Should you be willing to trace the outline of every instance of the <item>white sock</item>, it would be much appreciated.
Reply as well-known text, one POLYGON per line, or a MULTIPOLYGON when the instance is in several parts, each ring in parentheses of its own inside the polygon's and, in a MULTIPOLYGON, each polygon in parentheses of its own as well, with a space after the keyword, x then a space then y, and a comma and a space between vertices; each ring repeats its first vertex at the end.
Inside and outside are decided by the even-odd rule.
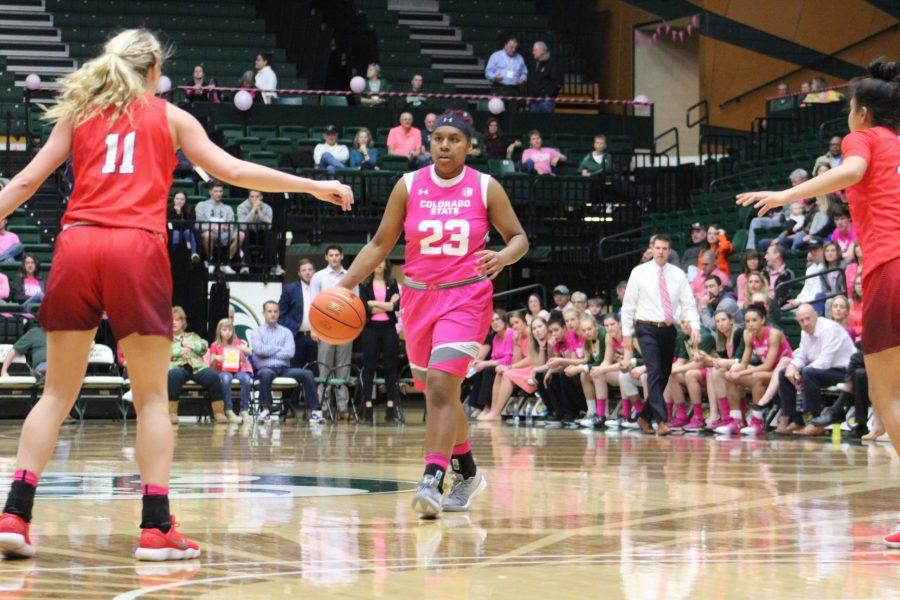
POLYGON ((741 420, 742 418, 742 414, 739 408, 736 410, 730 410, 729 414, 732 419, 737 420, 741 420))
POLYGON ((761 410, 752 410, 751 412, 752 416, 761 420, 762 420, 763 414, 761 410))

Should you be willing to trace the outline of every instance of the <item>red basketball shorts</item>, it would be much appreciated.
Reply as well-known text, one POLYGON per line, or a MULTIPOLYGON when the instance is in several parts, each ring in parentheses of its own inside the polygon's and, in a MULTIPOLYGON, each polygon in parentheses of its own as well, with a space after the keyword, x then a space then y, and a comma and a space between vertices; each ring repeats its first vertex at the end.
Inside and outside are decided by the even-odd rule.
POLYGON ((493 285, 488 279, 451 289, 421 290, 404 287, 401 299, 402 319, 408 356, 416 388, 424 390, 427 371, 433 369, 464 377, 483 343, 489 327, 493 311, 493 285))
POLYGON ((872 354, 900 346, 900 257, 878 266, 875 270, 863 276, 863 309, 862 324, 863 328, 862 343, 864 354, 872 354))
POLYGON ((38 317, 45 331, 89 330, 98 326, 105 311, 115 336, 121 339, 133 333, 172 337, 172 315, 171 310, 172 282, 166 242, 161 236, 145 230, 96 226, 75 226, 62 231, 56 241, 51 272, 38 317))

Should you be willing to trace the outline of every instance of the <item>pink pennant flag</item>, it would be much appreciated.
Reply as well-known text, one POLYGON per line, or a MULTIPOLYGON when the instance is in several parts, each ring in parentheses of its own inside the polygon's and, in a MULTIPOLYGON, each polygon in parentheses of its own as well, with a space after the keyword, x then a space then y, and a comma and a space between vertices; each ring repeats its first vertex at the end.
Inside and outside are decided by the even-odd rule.
POLYGON ((679 31, 678 34, 679 40, 684 43, 684 39, 685 35, 684 31, 679 31))

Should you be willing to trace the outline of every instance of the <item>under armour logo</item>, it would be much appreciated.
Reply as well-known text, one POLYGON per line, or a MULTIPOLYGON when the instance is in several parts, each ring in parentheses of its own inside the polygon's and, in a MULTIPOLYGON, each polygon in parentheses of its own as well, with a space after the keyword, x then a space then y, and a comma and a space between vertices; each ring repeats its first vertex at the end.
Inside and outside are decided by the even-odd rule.
POLYGON ((418 195, 423 195, 427 196, 431 190, 422 188, 418 190, 418 195))

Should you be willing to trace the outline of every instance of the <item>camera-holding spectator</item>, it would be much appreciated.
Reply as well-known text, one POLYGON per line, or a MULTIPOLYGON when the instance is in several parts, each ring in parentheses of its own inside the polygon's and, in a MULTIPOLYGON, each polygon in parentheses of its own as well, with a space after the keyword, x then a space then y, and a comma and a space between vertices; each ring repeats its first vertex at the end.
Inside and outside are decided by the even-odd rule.
MULTIPOLYGON (((26 253, 23 258, 20 268, 12 282, 7 286, 8 296, 13 303, 21 304, 27 309, 30 305, 39 303, 43 299, 44 291, 44 281, 40 261, 34 254, 26 253)), ((6 278, 4 276, 0 283, 0 297, 6 298, 2 294, 6 278)))
MULTIPOLYGON (((208 259, 212 259, 215 249, 219 247, 228 248, 228 255, 229 261, 233 260, 237 254, 244 241, 244 235, 235 224, 235 214, 232 207, 223 203, 224 189, 224 184, 218 181, 213 181, 209 187, 209 199, 198 203, 195 208, 196 221, 201 232, 201 238, 204 250, 208 259)), ((236 274, 234 270, 229 264, 221 265, 221 272, 230 275, 236 274)), ((214 273, 216 268, 214 264, 207 264, 210 273, 214 273)))
POLYGON ((186 81, 184 93, 188 101, 203 101, 220 102, 220 97, 218 92, 214 89, 217 81, 206 78, 204 66, 200 63, 194 67, 191 78, 186 81))
POLYGON ((486 122, 482 136, 482 140, 485 158, 492 159, 511 159, 516 148, 522 148, 521 141, 510 141, 503 133, 498 119, 491 117, 486 122))
MULTIPOLYGON (((796 298, 790 299, 785 303, 784 308, 796 308, 804 303, 812 303, 825 294, 824 277, 813 277, 825 271, 824 260, 824 245, 820 239, 814 238, 806 244, 807 252, 807 268, 805 272, 806 279, 800 292, 796 298)), ((821 309, 821 303, 816 303, 819 310, 821 309)))
POLYGON ((187 198, 184 192, 179 191, 174 194, 171 202, 167 208, 167 219, 170 233, 169 244, 172 249, 183 244, 187 246, 192 262, 200 262, 197 243, 193 229, 195 225, 195 212, 193 206, 187 203, 187 198))
MULTIPOLYGON (((248 247, 263 248, 263 263, 268 264, 275 259, 274 236, 271 230, 273 219, 273 211, 271 206, 264 202, 262 192, 255 190, 249 190, 247 199, 240 204, 237 209, 238 223, 245 226, 241 229, 247 234, 248 247)), ((244 275, 249 274, 249 268, 245 257, 241 259, 240 274, 244 275)))
MULTIPOLYGON (((320 409, 315 377, 308 369, 290 367, 290 363, 295 354, 294 336, 292 332, 278 323, 279 317, 279 307, 277 302, 272 300, 266 302, 263 307, 264 323, 252 332, 251 336, 254 364, 257 370, 257 377, 259 381, 259 402, 260 412, 257 419, 261 422, 267 422, 271 419, 272 399, 272 383, 276 377, 292 378, 302 387, 306 400, 311 411, 310 423, 318 423, 324 420, 320 409)), ((293 402, 296 406, 300 387, 293 393, 293 402)), ((287 413, 288 407, 284 405, 283 412, 287 413)))
POLYGON ((742 257, 742 272, 737 278, 736 283, 737 303, 740 308, 744 308, 747 278, 750 273, 759 271, 762 269, 760 253, 754 249, 746 251, 742 257))
POLYGON ((717 264, 714 251, 710 250, 706 250, 699 256, 698 273, 690 283, 690 287, 693 294, 698 303, 707 295, 705 286, 708 276, 717 276, 721 285, 729 286, 731 283, 730 276, 719 268, 717 264))
POLYGON ((334 175, 337 169, 342 169, 346 167, 350 157, 350 152, 346 145, 337 143, 338 137, 338 129, 333 125, 327 125, 324 130, 323 135, 323 142, 316 145, 314 149, 313 157, 317 168, 326 170, 330 175, 334 175))
POLYGON ((264 104, 271 104, 273 99, 277 98, 278 94, 274 91, 277 89, 277 77, 273 69, 271 53, 259 53, 255 60, 255 67, 257 71, 254 79, 255 87, 260 90, 264 104))
POLYGON ((437 115, 433 113, 427 113, 424 119, 424 129, 420 132, 422 137, 419 156, 416 159, 416 167, 421 168, 432 163, 432 157, 430 151, 431 136, 435 128, 435 124, 437 119, 437 115))
MULTIPOLYGON (((774 214, 770 213, 771 216, 755 217, 750 221, 748 239, 746 249, 753 249, 757 248, 757 232, 760 230, 778 227, 782 226, 784 220, 789 213, 789 207, 785 206, 780 212, 774 214)), ((794 187, 808 180, 810 175, 803 169, 796 169, 789 176, 791 186, 794 187)), ((765 250, 761 246, 759 250, 765 250)))
POLYGON ((47 335, 40 325, 39 320, 35 319, 26 333, 16 341, 4 359, 0 373, 0 377, 5 378, 9 376, 9 369, 15 359, 19 356, 31 356, 30 366, 35 378, 42 379, 46 376, 47 362, 47 335))
MULTIPOLYGON (((776 297, 776 292, 778 284, 791 280, 795 278, 795 274, 786 264, 786 250, 779 245, 772 245, 765 251, 766 273, 769 283, 770 293, 780 305, 782 300, 776 297)), ((746 302, 750 302, 750 299, 745 299, 746 302)))
POLYGON ((381 79, 381 66, 376 63, 372 63, 367 66, 366 77, 366 82, 364 91, 358 98, 361 105, 372 107, 384 105, 387 101, 387 97, 379 95, 390 91, 390 87, 387 81, 381 79))
POLYGON ((294 334, 295 346, 295 353, 290 365, 294 367, 304 367, 309 364, 316 362, 318 354, 317 342, 312 337, 309 315, 312 302, 311 282, 316 270, 313 263, 309 258, 304 258, 299 261, 298 268, 298 280, 284 285, 279 302, 279 323, 294 334))
POLYGON ((215 341, 210 345, 207 357, 208 361, 208 366, 216 371, 221 383, 224 401, 225 415, 230 423, 250 422, 249 405, 253 379, 253 368, 248 358, 253 352, 246 343, 235 335, 234 324, 231 319, 226 318, 219 321, 216 328, 215 341), (231 385, 234 378, 240 382, 240 416, 234 412, 231 385))
POLYGON ((530 147, 523 152, 522 157, 522 163, 523 171, 532 174, 555 174, 555 169, 559 162, 568 160, 557 148, 543 147, 541 133, 537 130, 533 130, 528 133, 529 139, 530 147))
POLYGON ((391 276, 391 267, 389 259, 375 267, 374 273, 359 286, 359 296, 365 308, 367 320, 361 336, 361 342, 363 353, 363 363, 362 380, 365 405, 363 420, 367 422, 373 422, 374 377, 380 357, 383 364, 383 375, 386 388, 386 405, 385 422, 392 423, 395 419, 395 406, 398 399, 398 359, 400 352, 400 342, 396 327, 400 303, 399 288, 391 276))
POLYGON ((852 223, 850 214, 848 208, 842 205, 837 205, 833 211, 834 217, 835 228, 830 236, 830 240, 839 246, 841 253, 841 258, 848 260, 852 257, 852 247, 857 241, 857 233, 852 223))
POLYGON ((354 138, 353 147, 350 151, 349 158, 349 167, 363 170, 372 169, 378 170, 378 150, 373 147, 373 140, 371 132, 366 128, 361 128, 357 132, 354 138))
POLYGON ((739 326, 743 325, 743 315, 741 310, 734 298, 725 292, 721 279, 716 275, 708 275, 704 282, 705 294, 698 301, 701 323, 710 331, 715 330, 715 314, 720 311, 726 311, 739 326))
POLYGON ((206 365, 205 356, 209 348, 208 343, 197 334, 188 332, 186 315, 182 307, 176 306, 172 308, 173 322, 173 334, 168 379, 169 414, 172 424, 178 424, 178 403, 182 388, 185 383, 192 380, 198 383, 209 395, 215 423, 228 423, 224 411, 224 403, 222 387, 218 374, 206 365))
POLYGON ((802 435, 813 435, 813 431, 801 431, 804 427, 803 414, 797 411, 797 392, 802 386, 805 410, 817 418, 821 410, 821 390, 845 381, 851 357, 858 351, 846 330, 840 325, 819 315, 811 305, 803 304, 798 308, 796 316, 802 330, 800 345, 789 365, 779 376, 779 392, 784 419, 789 423, 783 423, 776 433, 789 434, 796 432, 802 435))
POLYGON ((0 220, 0 263, 11 264, 18 263, 24 253, 24 247, 18 235, 8 230, 7 229, 8 220, 4 218, 0 220))
POLYGON ((830 168, 835 168, 841 164, 842 156, 842 152, 841 148, 842 138, 841 136, 833 136, 829 141, 827 153, 817 158, 814 164, 812 171, 815 175, 818 175, 819 166, 826 165, 830 168))
MULTIPOLYGON (((563 78, 559 64, 551 55, 545 42, 539 40, 533 44, 532 53, 534 59, 527 82, 527 95, 533 97, 556 98, 563 84, 563 78)), ((551 113, 555 110, 555 102, 551 100, 544 101, 533 101, 530 106, 530 112, 551 113)))
POLYGON ((594 136, 592 152, 586 155, 578 166, 582 176, 604 175, 612 171, 612 157, 606 152, 607 146, 607 140, 605 134, 598 134, 594 136))
POLYGON ((696 222, 691 225, 690 230, 691 243, 685 250, 682 259, 683 271, 684 269, 690 282, 697 275, 700 253, 707 249, 707 227, 700 222, 696 222))
POLYGON ((527 305, 526 322, 531 323, 533 319, 540 318, 544 320, 546 326, 546 322, 550 320, 550 312, 544 309, 541 298, 538 294, 533 293, 528 296, 527 305))
POLYGON ((415 109, 424 107, 427 103, 427 98, 422 95, 424 92, 424 80, 422 75, 418 74, 414 74, 411 79, 409 88, 407 91, 407 95, 404 100, 404 108, 409 109, 415 109))
POLYGON ((388 154, 393 155, 406 157, 412 164, 421 153, 422 145, 422 135, 420 130, 413 126, 413 118, 412 114, 407 112, 400 114, 399 125, 390 129, 387 141, 387 146, 388 154))
POLYGON ((491 90, 492 94, 500 96, 518 96, 521 85, 527 80, 528 72, 524 59, 517 53, 518 43, 517 38, 510 38, 505 44, 503 49, 497 51, 492 54, 485 69, 485 76, 492 85, 491 90))

